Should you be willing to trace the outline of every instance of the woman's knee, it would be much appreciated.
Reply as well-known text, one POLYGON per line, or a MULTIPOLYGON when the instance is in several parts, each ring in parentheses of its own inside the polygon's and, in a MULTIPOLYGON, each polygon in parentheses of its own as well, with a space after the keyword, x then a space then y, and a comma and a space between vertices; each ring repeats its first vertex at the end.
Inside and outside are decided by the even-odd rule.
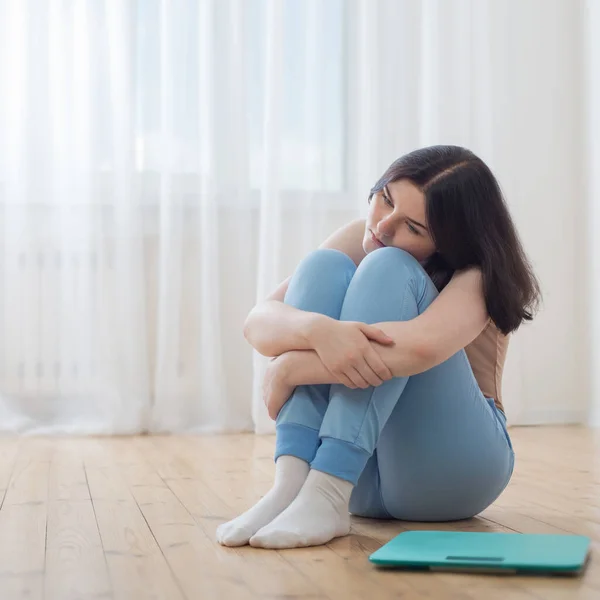
POLYGON ((419 266, 420 264, 415 257, 405 250, 399 248, 388 246, 369 253, 362 262, 362 264, 367 264, 372 262, 377 263, 382 263, 388 265, 396 265, 405 264, 411 266, 419 266))
POLYGON ((324 284, 338 282, 343 283, 347 286, 356 270, 356 265, 349 256, 342 252, 334 249, 317 249, 306 255, 298 265, 291 281, 300 279, 304 280, 308 279, 312 282, 317 281, 324 284))
POLYGON ((342 252, 332 249, 318 249, 308 254, 298 265, 290 281, 285 297, 285 302, 299 309, 325 314, 334 318, 339 318, 342 303, 350 283, 356 271, 356 266, 352 259, 342 252))
POLYGON ((427 276, 423 268, 420 264, 410 253, 395 247, 387 247, 379 249, 368 254, 361 263, 358 269, 357 275, 372 279, 376 278, 385 281, 392 279, 408 280, 427 276))
POLYGON ((429 304, 436 295, 435 288, 423 268, 413 256, 400 249, 388 247, 376 250, 366 256, 358 268, 348 289, 342 313, 342 320, 359 320, 368 322, 404 320, 416 317, 425 298, 429 304))

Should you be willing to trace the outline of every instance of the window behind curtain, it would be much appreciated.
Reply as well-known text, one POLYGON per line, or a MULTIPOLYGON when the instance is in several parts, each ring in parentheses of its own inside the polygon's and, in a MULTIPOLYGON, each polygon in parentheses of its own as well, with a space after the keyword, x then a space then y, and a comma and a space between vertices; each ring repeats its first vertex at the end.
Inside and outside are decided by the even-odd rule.
MULTIPOLYGON (((303 0, 284 0, 282 4, 283 40, 282 70, 279 91, 281 118, 278 143, 280 168, 279 179, 282 188, 297 191, 342 191, 344 180, 344 133, 345 111, 343 54, 344 50, 344 0, 329 0, 315 4, 315 17, 311 25, 307 3, 303 0)), ((181 0, 168 4, 170 28, 169 70, 173 88, 173 109, 170 142, 174 163, 182 174, 193 174, 198 170, 200 145, 199 94, 199 1, 181 0)), ((161 83, 161 43, 165 43, 160 0, 137 0, 137 122, 139 135, 136 141, 137 165, 143 171, 157 171, 162 161, 160 87, 161 83)), ((230 154, 246 159, 250 186, 254 190, 262 186, 265 150, 264 129, 266 98, 267 0, 242 0, 244 82, 245 98, 246 130, 241 138, 247 140, 247 152, 230 154)), ((238 74, 224 72, 232 65, 231 23, 231 2, 213 2, 213 65, 216 131, 227 127, 227 89, 222 80, 238 74)), ((228 135, 217 147, 217 167, 223 168, 223 178, 235 135, 228 135)))

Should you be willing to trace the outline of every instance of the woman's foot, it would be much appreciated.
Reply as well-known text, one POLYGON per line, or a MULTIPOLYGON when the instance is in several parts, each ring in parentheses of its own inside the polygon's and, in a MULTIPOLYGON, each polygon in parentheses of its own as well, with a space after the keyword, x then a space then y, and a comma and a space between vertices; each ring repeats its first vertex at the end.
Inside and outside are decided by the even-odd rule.
POLYGON ((324 544, 335 538, 347 535, 350 530, 350 520, 348 508, 353 485, 349 482, 319 471, 311 470, 300 492, 295 499, 280 515, 250 538, 250 546, 279 549, 312 546, 324 544))
POLYGON ((286 509, 298 494, 309 473, 309 467, 308 463, 294 456, 284 455, 278 458, 276 464, 275 482, 271 490, 255 505, 237 518, 218 527, 216 533, 216 538, 219 543, 226 546, 244 546, 254 534, 270 522, 286 509))

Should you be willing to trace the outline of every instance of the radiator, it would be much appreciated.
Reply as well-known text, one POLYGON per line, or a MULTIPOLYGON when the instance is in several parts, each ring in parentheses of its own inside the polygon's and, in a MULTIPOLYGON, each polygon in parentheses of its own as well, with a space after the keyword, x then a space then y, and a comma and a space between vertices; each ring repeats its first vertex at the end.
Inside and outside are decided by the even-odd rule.
POLYGON ((0 342, 1 360, 0 384, 3 393, 21 396, 54 396, 86 393, 94 386, 101 357, 98 352, 102 327, 107 325, 107 312, 111 307, 101 305, 109 281, 114 278, 112 264, 96 251, 77 251, 46 247, 33 247, 15 252, 6 250, 0 267, 3 275, 4 288, 0 301, 2 309, 2 338, 0 342))

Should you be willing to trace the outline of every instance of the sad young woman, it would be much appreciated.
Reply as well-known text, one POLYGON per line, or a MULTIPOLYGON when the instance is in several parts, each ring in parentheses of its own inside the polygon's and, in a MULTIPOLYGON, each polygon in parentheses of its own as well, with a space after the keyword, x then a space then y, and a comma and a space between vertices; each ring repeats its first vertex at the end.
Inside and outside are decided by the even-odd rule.
POLYGON ((368 218, 342 227, 300 263, 293 275, 250 312, 244 329, 247 340, 261 353, 272 358, 263 385, 269 413, 276 421, 275 486, 250 510, 218 528, 216 537, 222 545, 279 548, 319 545, 350 532, 350 514, 374 518, 422 521, 445 521, 469 518, 483 511, 501 494, 511 478, 515 457, 507 430, 501 392, 502 374, 510 333, 534 316, 540 292, 494 175, 482 160, 466 149, 454 146, 437 146, 417 150, 393 162, 370 192, 368 218))

